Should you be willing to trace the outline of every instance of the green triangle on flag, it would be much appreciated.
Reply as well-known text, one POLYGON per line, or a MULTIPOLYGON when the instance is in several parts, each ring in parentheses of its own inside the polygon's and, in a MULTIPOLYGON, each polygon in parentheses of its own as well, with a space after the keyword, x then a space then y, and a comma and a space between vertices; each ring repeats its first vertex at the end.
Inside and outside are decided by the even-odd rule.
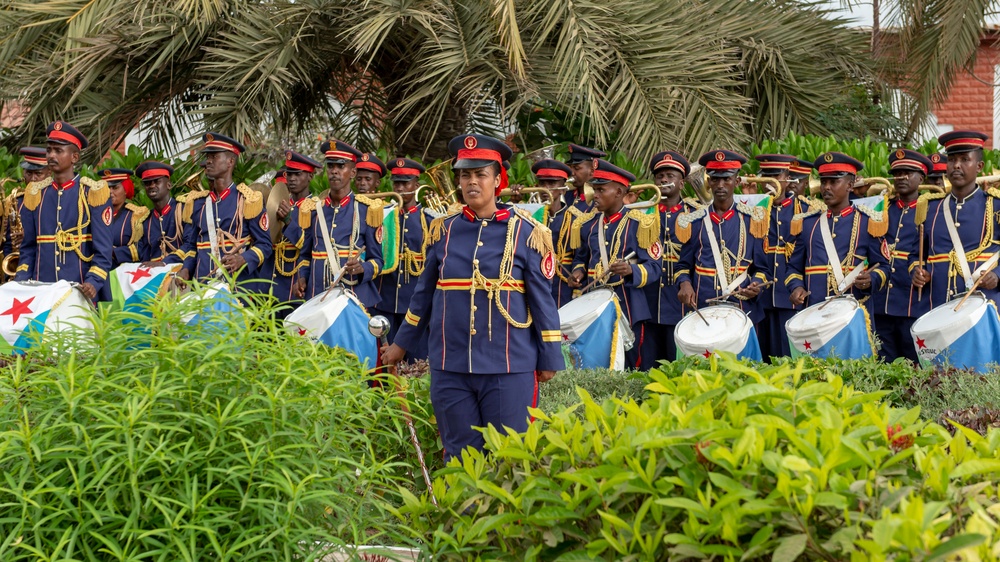
POLYGON ((383 228, 382 253, 384 262, 383 273, 391 273, 397 269, 399 262, 399 249, 400 245, 399 234, 399 210, 397 204, 393 203, 383 207, 383 228))

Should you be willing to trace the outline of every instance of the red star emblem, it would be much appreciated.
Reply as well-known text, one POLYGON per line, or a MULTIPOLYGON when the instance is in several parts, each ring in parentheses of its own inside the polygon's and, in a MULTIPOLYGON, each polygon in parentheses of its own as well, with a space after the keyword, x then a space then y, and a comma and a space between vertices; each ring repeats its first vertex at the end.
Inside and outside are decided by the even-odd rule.
POLYGON ((132 277, 130 283, 135 284, 138 280, 142 278, 151 277, 150 269, 143 267, 139 267, 139 268, 130 273, 132 277))
POLYGON ((703 353, 703 355, 705 358, 709 358, 711 355, 711 351, 707 350, 703 353))
POLYGON ((562 334, 562 337, 563 341, 568 341, 569 338, 567 334, 562 334))
POLYGON ((806 341, 804 341, 804 346, 805 350, 811 350, 812 348, 812 346, 810 342, 806 341))
POLYGON ((12 306, 7 310, 1 313, 0 316, 6 315, 10 315, 13 317, 12 324, 15 324, 22 315, 33 313, 32 312, 29 307, 35 297, 32 297, 24 301, 14 298, 12 306))
POLYGON ((917 337, 916 342, 918 349, 925 349, 926 347, 925 340, 917 337))
POLYGON ((306 335, 307 330, 303 328, 299 328, 298 330, 298 334, 301 336, 302 336, 306 335))

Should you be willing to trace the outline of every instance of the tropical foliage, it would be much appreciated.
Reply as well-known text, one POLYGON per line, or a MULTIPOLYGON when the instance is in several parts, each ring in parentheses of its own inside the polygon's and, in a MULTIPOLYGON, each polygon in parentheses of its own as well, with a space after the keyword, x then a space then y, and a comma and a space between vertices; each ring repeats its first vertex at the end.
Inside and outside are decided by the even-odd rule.
POLYGON ((444 140, 468 129, 510 132, 525 109, 555 107, 583 140, 625 150, 642 160, 666 145, 694 154, 718 146, 734 147, 795 131, 824 134, 832 132, 820 116, 834 106, 850 106, 856 85, 876 94, 882 88, 867 54, 866 37, 846 27, 817 4, 798 2, 595 0, 494 0, 479 2, 376 0, 284 0, 264 2, 191 0, 186 2, 91 0, 36 2, 10 0, 0 12, 0 97, 28 109, 26 120, 6 142, 38 142, 45 123, 60 117, 76 123, 94 138, 90 159, 97 159, 137 124, 149 147, 162 148, 205 127, 247 139, 255 150, 314 145, 316 132, 339 135, 367 150, 377 147, 433 159, 444 156, 444 140))

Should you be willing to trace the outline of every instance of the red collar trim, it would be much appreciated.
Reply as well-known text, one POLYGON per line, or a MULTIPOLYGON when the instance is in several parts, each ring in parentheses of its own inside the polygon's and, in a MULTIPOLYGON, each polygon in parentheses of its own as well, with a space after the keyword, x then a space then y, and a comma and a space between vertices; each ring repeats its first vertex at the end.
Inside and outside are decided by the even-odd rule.
POLYGON ((305 196, 298 200, 290 199, 290 205, 293 207, 299 207, 303 201, 307 199, 308 197, 309 196, 305 196))
POLYGON ((604 224, 610 224, 616 222, 622 218, 624 212, 620 211, 610 216, 604 216, 603 218, 604 224))
POLYGON ((784 207, 791 205, 794 199, 793 197, 788 197, 781 202, 781 206, 784 207))
POLYGON ((57 184, 54 180, 52 185, 55 189, 59 190, 63 190, 71 188, 75 184, 76 178, 62 184, 57 184))
POLYGON ((658 210, 664 213, 668 212, 671 213, 675 213, 680 212, 683 208, 683 202, 682 202, 668 208, 665 204, 661 203, 658 206, 658 210))
POLYGON ((172 209, 172 205, 168 204, 163 208, 162 212, 158 211, 154 208, 153 213, 155 217, 160 218, 167 215, 172 209))
POLYGON ((411 207, 407 208, 405 212, 407 213, 411 213, 416 211, 418 210, 418 206, 416 205, 412 205, 411 207))
POLYGON ((511 211, 509 209, 505 208, 498 209, 490 219, 480 219, 475 212, 471 210, 468 206, 464 206, 462 212, 464 217, 471 222, 475 222, 479 220, 490 220, 505 221, 509 219, 511 215, 511 211))
MULTIPOLYGON (((839 217, 843 218, 852 214, 855 210, 853 206, 848 206, 839 213, 839 217)), ((826 214, 828 218, 834 215, 829 209, 826 214)))
POLYGON ((725 221, 731 219, 735 214, 735 209, 731 209, 720 215, 720 214, 714 211, 710 212, 710 216, 713 222, 717 224, 720 224, 725 221))
POLYGON ((210 196, 214 202, 218 202, 223 200, 229 195, 231 191, 231 187, 227 187, 222 193, 221 195, 217 196, 213 190, 210 194, 210 196))
POLYGON ((901 209, 906 208, 915 208, 917 204, 917 200, 912 201, 908 203, 901 201, 903 200, 897 199, 896 202, 897 206, 901 209))
MULTIPOLYGON (((338 205, 338 207, 342 208, 346 206, 350 202, 351 194, 348 195, 341 199, 338 205)), ((333 207, 332 199, 328 196, 324 203, 328 206, 333 207)))

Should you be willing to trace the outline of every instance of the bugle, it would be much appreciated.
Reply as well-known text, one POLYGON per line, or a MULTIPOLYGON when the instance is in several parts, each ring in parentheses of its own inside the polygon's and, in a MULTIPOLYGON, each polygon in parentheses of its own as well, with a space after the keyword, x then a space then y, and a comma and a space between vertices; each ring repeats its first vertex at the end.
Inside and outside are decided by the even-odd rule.
POLYGON ((403 209, 403 199, 398 193, 389 191, 391 192, 377 192, 373 193, 365 194, 366 197, 373 198, 386 199, 390 199, 395 201, 399 209, 403 209))
POLYGON ((880 177, 866 177, 857 180, 852 187, 852 190, 863 186, 868 187, 866 194, 870 196, 878 195, 884 191, 889 191, 890 195, 893 189, 893 183, 889 179, 880 177))
POLYGON ((656 205, 660 202, 662 195, 658 185, 650 183, 646 184, 642 184, 634 185, 629 188, 628 193, 634 193, 638 196, 646 192, 652 191, 655 196, 647 200, 638 200, 633 203, 626 204, 626 207, 633 209, 644 209, 652 207, 656 205))
MULTIPOLYGON (((524 187, 520 190, 520 194, 529 196, 526 202, 531 203, 550 204, 552 199, 549 189, 540 187, 524 187), (533 201, 537 195, 539 199, 544 199, 539 201, 533 201)), ((514 192, 512 188, 508 188, 501 191, 498 195, 498 197, 510 197, 514 195, 514 192)))
POLYGON ((777 195, 783 192, 780 182, 776 179, 771 177, 755 176, 741 176, 740 181, 741 184, 753 183, 754 184, 763 184, 767 185, 771 195, 777 195))

